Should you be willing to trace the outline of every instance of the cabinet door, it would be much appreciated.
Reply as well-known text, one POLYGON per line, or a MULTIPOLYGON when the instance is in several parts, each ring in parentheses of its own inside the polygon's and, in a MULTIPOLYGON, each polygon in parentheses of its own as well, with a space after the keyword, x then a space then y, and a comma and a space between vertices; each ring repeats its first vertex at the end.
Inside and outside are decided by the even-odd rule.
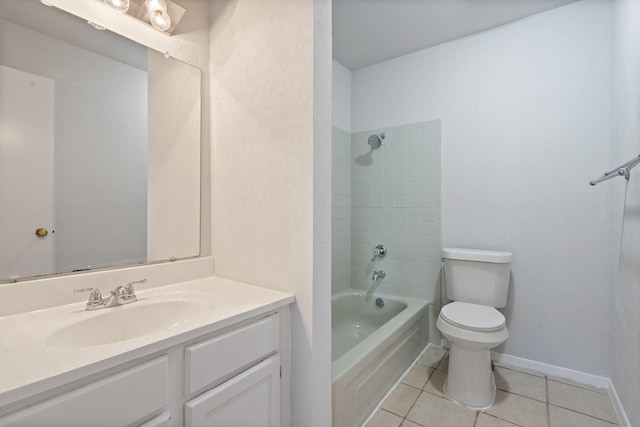
POLYGON ((139 427, 170 427, 170 422, 171 418, 169 412, 166 412, 140 425, 139 427))
POLYGON ((203 394, 188 402, 185 406, 185 427, 278 427, 280 422, 279 408, 280 382, 280 364, 278 355, 274 355, 217 387, 203 394))

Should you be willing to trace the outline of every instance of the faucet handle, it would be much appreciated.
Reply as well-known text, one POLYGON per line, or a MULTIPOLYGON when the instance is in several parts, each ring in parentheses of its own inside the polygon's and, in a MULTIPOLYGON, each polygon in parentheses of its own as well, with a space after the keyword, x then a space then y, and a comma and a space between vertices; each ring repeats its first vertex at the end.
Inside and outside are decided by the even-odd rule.
POLYGON ((122 287, 117 287, 123 289, 123 299, 128 300, 137 300, 137 296, 135 294, 135 290, 133 287, 134 284, 143 283, 147 282, 147 279, 141 279, 143 280, 133 281, 128 283, 122 287))
POLYGON ((372 254, 373 255, 371 260, 372 262, 377 258, 384 258, 386 254, 386 248, 383 244, 379 244, 373 249, 372 254))
POLYGON ((117 286, 113 291, 112 289, 111 294, 113 297, 124 298, 126 295, 125 287, 123 286, 117 286))
POLYGON ((89 287, 91 288, 74 289, 74 292, 91 292, 86 306, 87 310, 92 309, 105 305, 103 300, 100 292, 97 288, 89 287))
POLYGON ((143 280, 133 281, 128 283, 124 286, 125 292, 128 295, 135 294, 135 291, 133 287, 134 284, 145 283, 147 282, 147 279, 141 279, 143 280))

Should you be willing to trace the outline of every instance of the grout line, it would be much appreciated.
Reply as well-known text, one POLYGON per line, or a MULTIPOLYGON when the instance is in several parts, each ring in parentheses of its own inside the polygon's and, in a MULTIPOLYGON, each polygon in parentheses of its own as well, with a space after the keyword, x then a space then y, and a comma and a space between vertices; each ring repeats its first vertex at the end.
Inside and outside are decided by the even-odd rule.
MULTIPOLYGON (((406 416, 405 414, 404 418, 407 419, 407 417, 421 396, 424 391, 421 390, 416 399, 411 405, 407 411, 406 416)), ((409 420, 417 424, 420 424, 413 420, 409 420)))
POLYGON ((405 425, 404 424, 406 420, 407 421, 419 426, 423 427, 427 427, 425 425, 409 419, 405 417, 404 416, 401 426, 405 425))
POLYGON ((374 414, 384 412, 391 415, 401 418, 400 426, 401 426, 404 419, 404 417, 384 408, 380 408, 380 409, 374 412, 374 414))
MULTIPOLYGON (((392 390, 392 392, 396 390, 397 390, 398 386, 401 385, 411 388, 419 392, 415 400, 411 405, 407 411, 407 414, 413 406, 422 392, 421 390, 405 383, 397 383, 392 390)), ((399 413, 393 412, 393 410, 386 408, 382 407, 382 402, 383 404, 386 399, 385 397, 381 403, 379 409, 380 411, 384 411, 400 417, 405 419, 406 415, 402 415, 399 413)), ((390 396, 393 393, 389 393, 390 396)))
POLYGON ((545 400, 542 400, 526 395, 516 392, 510 390, 506 390, 498 387, 496 387, 497 390, 511 394, 521 397, 525 398, 541 403, 546 403, 546 397, 545 395, 545 400))
POLYGON ((550 418, 550 404, 549 393, 548 378, 545 374, 545 391, 546 399, 545 405, 546 409, 547 427, 551 427, 550 418))
MULTIPOLYGON (((500 415, 494 414, 489 413, 484 411, 479 411, 482 412, 486 415, 507 423, 512 424, 519 427, 523 427, 522 425, 517 423, 511 419, 507 419, 507 417, 502 418, 500 415)), ((510 392, 510 391, 496 389, 506 394, 513 394, 523 398, 531 400, 535 402, 542 403, 544 403, 536 399, 529 398, 529 397, 510 392)), ((492 404, 492 407, 486 410, 490 410, 493 406, 492 404)), ((496 395, 496 400, 497 398, 497 393, 496 395)), ((495 401, 494 404, 495 406, 495 401)))
POLYGON ((550 416, 550 411, 549 407, 552 406, 570 411, 571 412, 609 423, 613 426, 620 425, 620 418, 613 406, 615 417, 616 415, 616 421, 613 422, 609 420, 601 418, 570 408, 562 406, 558 404, 550 404, 548 381, 555 382, 585 391, 600 395, 606 395, 609 399, 613 405, 610 392, 606 389, 599 389, 595 390, 591 388, 587 385, 584 387, 574 383, 574 384, 553 379, 548 379, 546 376, 547 380, 547 394, 549 418, 550 416))
POLYGON ((542 373, 540 373, 536 371, 530 370, 524 371, 520 369, 517 367, 510 365, 506 366, 504 365, 498 364, 494 367, 498 369, 503 369, 528 375, 540 378, 545 378, 546 376, 542 373), (537 372, 538 373, 533 373, 533 372, 537 372))
POLYGON ((436 368, 427 367, 429 368, 427 369, 431 369, 431 371, 427 377, 427 380, 422 388, 423 392, 424 390, 436 371, 436 368))
POLYGON ((549 378, 549 382, 550 381, 556 382, 561 384, 578 388, 600 394, 609 394, 608 388, 603 388, 592 385, 580 383, 569 379, 565 379, 558 377, 552 377, 554 378, 549 378))
POLYGON ((481 412, 485 414, 486 416, 497 419, 497 420, 519 427, 524 427, 520 424, 518 424, 513 421, 504 419, 499 417, 495 415, 480 411, 481 412))
MULTIPOLYGON (((551 406, 569 411, 570 412, 601 421, 611 424, 613 426, 620 425, 618 420, 618 422, 612 422, 612 421, 595 416, 581 412, 577 411, 577 410, 553 404, 549 404, 549 406, 551 406)), ((616 416, 617 418, 617 413, 616 416)))
MULTIPOLYGON (((420 398, 423 392, 424 393, 425 393, 424 389, 428 383, 430 379, 436 371, 436 368, 432 368, 432 371, 427 380, 427 381, 423 387, 423 388, 417 398, 409 408, 405 417, 404 418, 407 419, 406 417, 407 417, 417 402, 420 398)), ((413 420, 412 420, 408 420, 414 423, 418 424, 420 424, 413 420)), ((442 359, 443 357, 444 359, 444 353, 438 363, 439 364, 442 359)), ((421 355, 420 357, 416 359, 416 361, 420 360, 421 355)), ((428 345, 427 348, 429 347, 428 345)), ((425 351, 426 353, 426 348, 425 351)))

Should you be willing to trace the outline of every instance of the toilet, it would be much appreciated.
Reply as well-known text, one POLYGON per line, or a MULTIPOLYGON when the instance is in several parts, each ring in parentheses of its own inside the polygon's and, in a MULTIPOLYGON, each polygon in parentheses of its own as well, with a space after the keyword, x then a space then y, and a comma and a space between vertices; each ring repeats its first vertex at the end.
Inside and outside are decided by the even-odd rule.
POLYGON ((444 248, 442 254, 444 269, 443 276, 447 297, 451 302, 443 306, 436 323, 437 327, 450 344, 449 366, 444 388, 445 394, 452 400, 473 409, 482 410, 491 407, 495 399, 495 380, 491 367, 490 350, 506 341, 509 335, 504 316, 496 308, 506 307, 510 276, 510 264, 513 256, 510 252, 453 248, 444 248))

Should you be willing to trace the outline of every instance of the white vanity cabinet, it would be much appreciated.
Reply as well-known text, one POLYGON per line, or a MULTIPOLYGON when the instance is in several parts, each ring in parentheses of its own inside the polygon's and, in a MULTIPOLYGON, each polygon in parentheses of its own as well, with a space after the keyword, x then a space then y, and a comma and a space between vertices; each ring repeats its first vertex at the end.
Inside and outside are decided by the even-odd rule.
POLYGON ((185 427, 224 426, 236 426, 249 427, 254 426, 275 427, 280 425, 280 358, 277 352, 279 345, 279 315, 265 318, 211 339, 189 346, 185 350, 185 395, 206 389, 215 384, 219 385, 187 402, 185 406, 185 427), (231 378, 222 382, 231 373, 239 373, 231 378), (216 363, 210 364, 213 359, 216 363))
POLYGON ((137 422, 161 410, 168 405, 168 359, 165 355, 92 383, 36 404, 14 414, 0 419, 0 426, 40 426, 61 427, 84 426, 125 426, 137 422))
POLYGON ((149 427, 214 426, 275 427, 280 425, 282 411, 288 411, 288 405, 282 406, 281 392, 288 391, 288 385, 283 383, 281 372, 288 369, 289 328, 288 306, 198 335, 193 333, 181 342, 173 343, 163 350, 153 349, 145 355, 135 352, 128 362, 105 370, 97 371, 91 376, 38 393, 12 405, 19 410, 1 411, 0 426, 101 427, 136 426, 149 427))
POLYGON ((278 355, 274 355, 212 390, 208 391, 188 402, 185 406, 185 427, 211 427, 226 426, 249 427, 253 426, 276 427, 280 425, 279 395, 280 391, 280 360, 278 355))

